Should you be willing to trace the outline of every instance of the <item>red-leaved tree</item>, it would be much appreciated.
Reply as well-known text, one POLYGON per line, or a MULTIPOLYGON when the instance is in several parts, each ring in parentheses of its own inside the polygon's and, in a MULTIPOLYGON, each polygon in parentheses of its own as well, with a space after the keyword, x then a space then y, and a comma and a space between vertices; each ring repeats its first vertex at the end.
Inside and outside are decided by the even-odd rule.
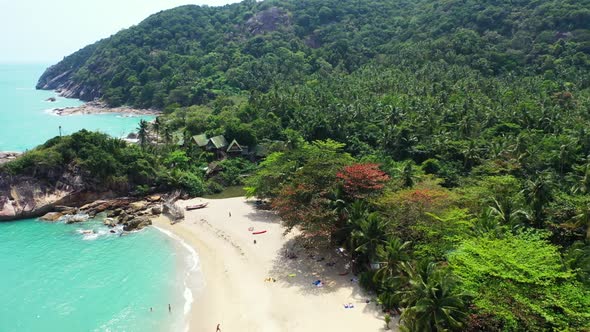
POLYGON ((364 164, 356 164, 344 167, 343 171, 338 173, 337 177, 343 181, 344 190, 349 197, 353 199, 363 199, 369 196, 377 193, 383 189, 385 183, 389 180, 389 176, 379 169, 379 164, 366 163, 364 164))

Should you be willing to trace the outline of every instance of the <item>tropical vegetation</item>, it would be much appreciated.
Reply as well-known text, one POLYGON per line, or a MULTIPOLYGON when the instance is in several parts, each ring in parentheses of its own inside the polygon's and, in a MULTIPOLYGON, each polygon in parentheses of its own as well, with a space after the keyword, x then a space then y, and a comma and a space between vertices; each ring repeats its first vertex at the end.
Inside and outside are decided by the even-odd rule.
POLYGON ((5 172, 43 176, 56 174, 53 170, 76 166, 84 170, 88 180, 98 184, 126 183, 126 189, 142 192, 179 188, 194 196, 245 182, 247 194, 269 201, 289 230, 296 228, 327 245, 343 248, 363 286, 374 294, 390 318, 397 315, 403 328, 412 331, 587 331, 590 327, 590 47, 590 0, 486 1, 427 0, 374 1, 334 0, 249 0, 221 7, 184 6, 154 14, 141 23, 80 50, 47 70, 40 80, 40 86, 62 81, 83 99, 92 90, 108 104, 160 109, 165 113, 152 124, 140 123, 138 146, 86 131, 53 139, 1 168, 5 172), (222 172, 211 178, 203 171, 216 157, 192 145, 192 135, 223 135, 253 149, 264 146, 265 158, 231 158, 219 162, 222 172))

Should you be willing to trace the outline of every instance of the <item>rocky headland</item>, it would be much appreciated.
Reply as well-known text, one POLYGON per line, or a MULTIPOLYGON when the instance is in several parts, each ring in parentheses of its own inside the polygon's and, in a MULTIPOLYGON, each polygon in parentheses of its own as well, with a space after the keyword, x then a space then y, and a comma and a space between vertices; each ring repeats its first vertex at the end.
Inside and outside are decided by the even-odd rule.
POLYGON ((1 176, 0 181, 0 221, 7 221, 38 217, 43 221, 52 222, 62 221, 66 223, 74 223, 86 221, 90 218, 102 218, 104 224, 110 227, 121 226, 124 231, 139 230, 151 224, 151 218, 159 216, 163 212, 173 219, 173 204, 175 198, 159 195, 153 195, 141 198, 137 197, 116 197, 115 192, 94 192, 84 189, 82 184, 74 177, 64 177, 62 181, 53 186, 30 177, 15 177, 1 176))
POLYGON ((49 212, 53 212, 59 206, 79 206, 99 199, 116 197, 116 194, 110 191, 106 192, 97 192, 90 190, 87 187, 78 171, 75 169, 59 174, 51 174, 52 180, 42 180, 33 176, 16 176, 4 173, 0 173, 0 221, 39 217, 49 212))
MULTIPOLYGON (((102 92, 98 85, 81 84, 76 82, 73 78, 75 72, 73 69, 58 65, 50 66, 40 78, 36 86, 37 89, 48 90, 54 90, 64 97, 69 98, 77 98, 84 101, 91 101, 102 96, 102 92)), ((89 50, 93 47, 87 47, 83 50, 89 50)))

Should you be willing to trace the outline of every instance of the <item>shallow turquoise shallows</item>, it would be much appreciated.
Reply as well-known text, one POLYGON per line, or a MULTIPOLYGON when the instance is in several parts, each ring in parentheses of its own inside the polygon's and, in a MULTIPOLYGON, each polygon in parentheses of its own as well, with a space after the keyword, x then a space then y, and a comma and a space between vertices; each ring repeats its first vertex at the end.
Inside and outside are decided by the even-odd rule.
POLYGON ((106 227, 96 221, 67 225, 63 223, 48 223, 32 220, 0 223, 0 332, 53 331, 67 332, 94 331, 183 331, 182 321, 184 301, 182 295, 184 287, 182 277, 176 273, 179 262, 185 258, 177 257, 176 241, 153 228, 122 236, 110 233, 106 227), (94 229, 97 234, 82 234, 84 229, 94 229), (167 310, 170 302, 172 313, 167 310))
POLYGON ((59 134, 59 126, 62 126, 62 134, 70 134, 81 129, 98 130, 109 134, 115 137, 124 137, 130 132, 135 130, 140 119, 152 120, 154 116, 143 116, 127 117, 115 114, 58 116, 50 114, 49 109, 76 106, 83 104, 78 100, 58 97, 55 92, 35 90, 36 81, 45 69, 47 65, 26 64, 12 65, 0 64, 0 151, 23 151, 34 147, 59 134), (45 101, 50 97, 57 97, 56 103, 45 101))
MULTIPOLYGON (((185 329, 184 316, 193 297, 186 288, 189 281, 187 264, 196 265, 196 255, 188 251, 176 240, 154 228, 150 228, 123 236, 114 235, 98 220, 71 225, 61 223, 46 223, 34 220, 24 220, 11 222, 0 222, 0 332, 28 332, 139 331, 144 332, 181 331, 185 329), (84 234, 82 230, 94 230, 93 234, 84 234)), ((54 104, 44 100, 56 94, 49 91, 35 91, 34 86, 45 65, 0 65, 0 151, 23 151, 34 147, 57 135, 60 125, 64 135, 84 128, 101 131, 119 137, 135 129, 140 119, 149 117, 122 117, 115 115, 80 115, 60 117, 49 114, 46 110, 57 107, 75 106, 82 103, 77 100, 58 98, 54 104)))

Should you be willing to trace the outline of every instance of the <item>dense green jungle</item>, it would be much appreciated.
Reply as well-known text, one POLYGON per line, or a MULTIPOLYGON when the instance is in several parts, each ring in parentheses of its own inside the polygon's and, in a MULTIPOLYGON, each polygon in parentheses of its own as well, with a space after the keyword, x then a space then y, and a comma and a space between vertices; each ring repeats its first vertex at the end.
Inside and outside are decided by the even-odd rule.
POLYGON ((289 229, 297 228, 323 245, 344 248, 363 287, 374 294, 388 317, 399 317, 402 328, 408 331, 590 331, 590 0, 520 0, 371 0, 249 0, 221 7, 185 6, 156 13, 135 26, 81 49, 45 71, 37 88, 58 89, 83 100, 99 99, 109 105, 159 109, 163 113, 152 123, 140 122, 138 144, 130 144, 102 134, 84 131, 52 139, 0 168, 2 174, 33 176, 54 183, 64 171, 77 167, 92 190, 112 190, 135 195, 176 190, 195 196, 219 192, 229 186, 244 185, 248 196, 267 201, 289 229), (222 136, 231 144, 219 144, 210 138, 222 136))

